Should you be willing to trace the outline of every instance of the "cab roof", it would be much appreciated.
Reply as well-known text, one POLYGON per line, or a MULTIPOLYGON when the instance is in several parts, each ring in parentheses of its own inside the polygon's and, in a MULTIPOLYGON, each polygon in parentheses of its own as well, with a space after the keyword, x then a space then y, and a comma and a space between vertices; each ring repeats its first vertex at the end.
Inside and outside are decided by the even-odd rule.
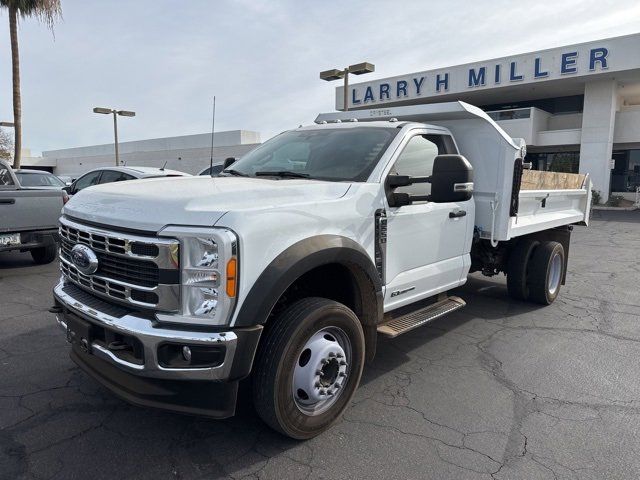
POLYGON ((117 166, 112 167, 101 167, 90 170, 95 171, 106 170, 122 172, 133 176, 137 178, 159 177, 166 176, 191 176, 190 174, 183 172, 174 170, 158 168, 159 167, 130 166, 117 166))

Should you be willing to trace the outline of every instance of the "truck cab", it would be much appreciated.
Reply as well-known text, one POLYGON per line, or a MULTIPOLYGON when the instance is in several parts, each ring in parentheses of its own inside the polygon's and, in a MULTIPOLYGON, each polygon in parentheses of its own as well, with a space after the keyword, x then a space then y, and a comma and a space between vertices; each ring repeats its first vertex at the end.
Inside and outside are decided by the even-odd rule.
POLYGON ((324 114, 312 125, 281 133, 225 169, 220 176, 146 180, 99 186, 79 193, 65 207, 60 221, 61 279, 54 289, 56 319, 70 341, 72 359, 96 379, 132 403, 218 418, 233 416, 239 380, 250 377, 256 409, 265 423, 291 438, 308 439, 329 428, 347 407, 357 387, 366 361, 374 358, 378 336, 398 337, 465 306, 465 301, 449 291, 465 283, 469 273, 477 270, 488 276, 505 273, 510 296, 547 305, 555 300, 565 279, 572 224, 588 222, 590 194, 588 176, 531 175, 523 170, 524 143, 510 138, 481 110, 461 102, 324 114))

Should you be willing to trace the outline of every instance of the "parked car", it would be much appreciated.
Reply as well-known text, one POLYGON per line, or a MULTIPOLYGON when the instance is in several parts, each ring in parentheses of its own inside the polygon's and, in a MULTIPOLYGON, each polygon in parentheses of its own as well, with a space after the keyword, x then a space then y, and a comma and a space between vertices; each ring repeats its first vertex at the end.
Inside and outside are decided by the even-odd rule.
POLYGON ((222 164, 217 164, 219 165, 214 165, 210 167, 207 167, 197 174, 200 176, 216 176, 224 169, 224 165, 222 164))
POLYGON ((161 168, 149 167, 124 166, 122 167, 103 167, 95 169, 83 175, 76 180, 69 186, 65 188, 69 195, 73 195, 86 188, 95 185, 139 179, 166 177, 174 177, 191 176, 190 174, 183 172, 161 168))
POLYGON ((61 179, 51 173, 44 171, 29 169, 20 169, 16 170, 13 170, 21 186, 24 187, 38 189, 63 189, 66 185, 61 179))
POLYGON ((56 258, 57 250, 56 244, 58 219, 67 195, 61 188, 28 188, 21 186, 14 172, 6 162, 0 159, 0 251, 8 251, 12 250, 29 251, 34 261, 39 264, 49 263, 56 258))
POLYGON ((214 178, 201 177, 101 186, 85 191, 65 206, 61 220, 61 281, 53 288, 58 322, 72 345, 71 357, 83 370, 120 396, 133 403, 217 418, 234 415, 240 380, 251 375, 253 402, 260 417, 275 430, 299 440, 314 437, 331 426, 350 404, 366 362, 374 358, 378 336, 396 338, 465 306, 465 301, 451 291, 464 284, 470 271, 490 276, 506 273, 508 293, 516 299, 548 305, 556 299, 565 281, 572 225, 589 223, 591 184, 587 175, 522 170, 527 146, 522 139, 512 139, 482 110, 462 102, 328 113, 317 117, 316 124, 284 132, 256 148, 214 178))
POLYGON ((229 157, 224 160, 224 162, 220 164, 213 165, 202 170, 198 175, 201 176, 218 176, 223 170, 227 168, 234 163, 237 159, 234 157, 229 157))
POLYGON ((75 179, 71 176, 65 175, 56 175, 60 180, 64 182, 66 186, 68 186, 72 184, 75 179))

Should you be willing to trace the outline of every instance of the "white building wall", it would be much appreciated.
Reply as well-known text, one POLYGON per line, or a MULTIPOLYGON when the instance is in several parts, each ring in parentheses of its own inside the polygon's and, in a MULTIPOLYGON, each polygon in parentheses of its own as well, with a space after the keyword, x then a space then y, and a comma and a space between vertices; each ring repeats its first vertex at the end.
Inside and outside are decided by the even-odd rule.
POLYGON ((637 106, 632 106, 624 107, 616 114, 614 138, 615 143, 640 143, 640 105, 637 106))
POLYGON ((579 145, 581 141, 581 129, 576 129, 550 130, 538 132, 536 146, 544 147, 561 146, 579 145))
POLYGON ((547 126, 546 130, 553 130, 576 129, 580 129, 582 125, 582 113, 574 113, 572 114, 564 114, 550 115, 548 119, 547 126))
MULTIPOLYGON (((166 163, 166 168, 196 174, 208 166, 210 162, 211 133, 143 140, 119 143, 119 152, 120 162, 132 166, 162 167, 166 163)), ((71 148, 44 152, 40 164, 53 165, 55 174, 68 175, 75 178, 94 168, 115 165, 114 143, 101 145, 71 148)), ((253 149, 260 144, 260 133, 251 131, 237 130, 235 131, 215 132, 214 143, 214 164, 220 164, 228 157, 240 157, 253 149)))
MULTIPOLYGON (((193 174, 197 174, 210 165, 210 148, 191 148, 193 149, 137 152, 120 154, 120 162, 130 166, 162 167, 166 163, 166 168, 193 174)), ((113 153, 104 155, 80 156, 57 158, 53 174, 66 175, 76 178, 88 171, 95 168, 115 165, 115 155, 113 153)), ((214 165, 223 163, 224 159, 228 157, 240 157, 258 146, 259 144, 214 147, 214 165)))
POLYGON ((618 101, 617 94, 617 80, 604 80, 595 82, 588 82, 585 87, 584 105, 580 149, 580 173, 589 173, 595 190, 601 193, 603 203, 608 200, 611 173, 610 172, 610 161, 612 155, 616 110, 618 101))

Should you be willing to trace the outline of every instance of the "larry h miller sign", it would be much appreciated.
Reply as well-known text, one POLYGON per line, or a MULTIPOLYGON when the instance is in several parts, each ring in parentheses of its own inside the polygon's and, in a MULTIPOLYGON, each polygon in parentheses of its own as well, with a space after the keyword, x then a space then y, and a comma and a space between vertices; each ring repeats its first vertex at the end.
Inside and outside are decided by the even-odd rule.
MULTIPOLYGON (((463 93, 480 89, 498 88, 504 86, 585 76, 626 70, 640 67, 640 35, 627 36, 530 53, 447 68, 427 71, 356 84, 350 86, 349 104, 350 108, 402 102, 415 103, 416 99, 463 93)), ((339 86, 336 90, 336 108, 340 109, 343 103, 343 88, 339 86)))

